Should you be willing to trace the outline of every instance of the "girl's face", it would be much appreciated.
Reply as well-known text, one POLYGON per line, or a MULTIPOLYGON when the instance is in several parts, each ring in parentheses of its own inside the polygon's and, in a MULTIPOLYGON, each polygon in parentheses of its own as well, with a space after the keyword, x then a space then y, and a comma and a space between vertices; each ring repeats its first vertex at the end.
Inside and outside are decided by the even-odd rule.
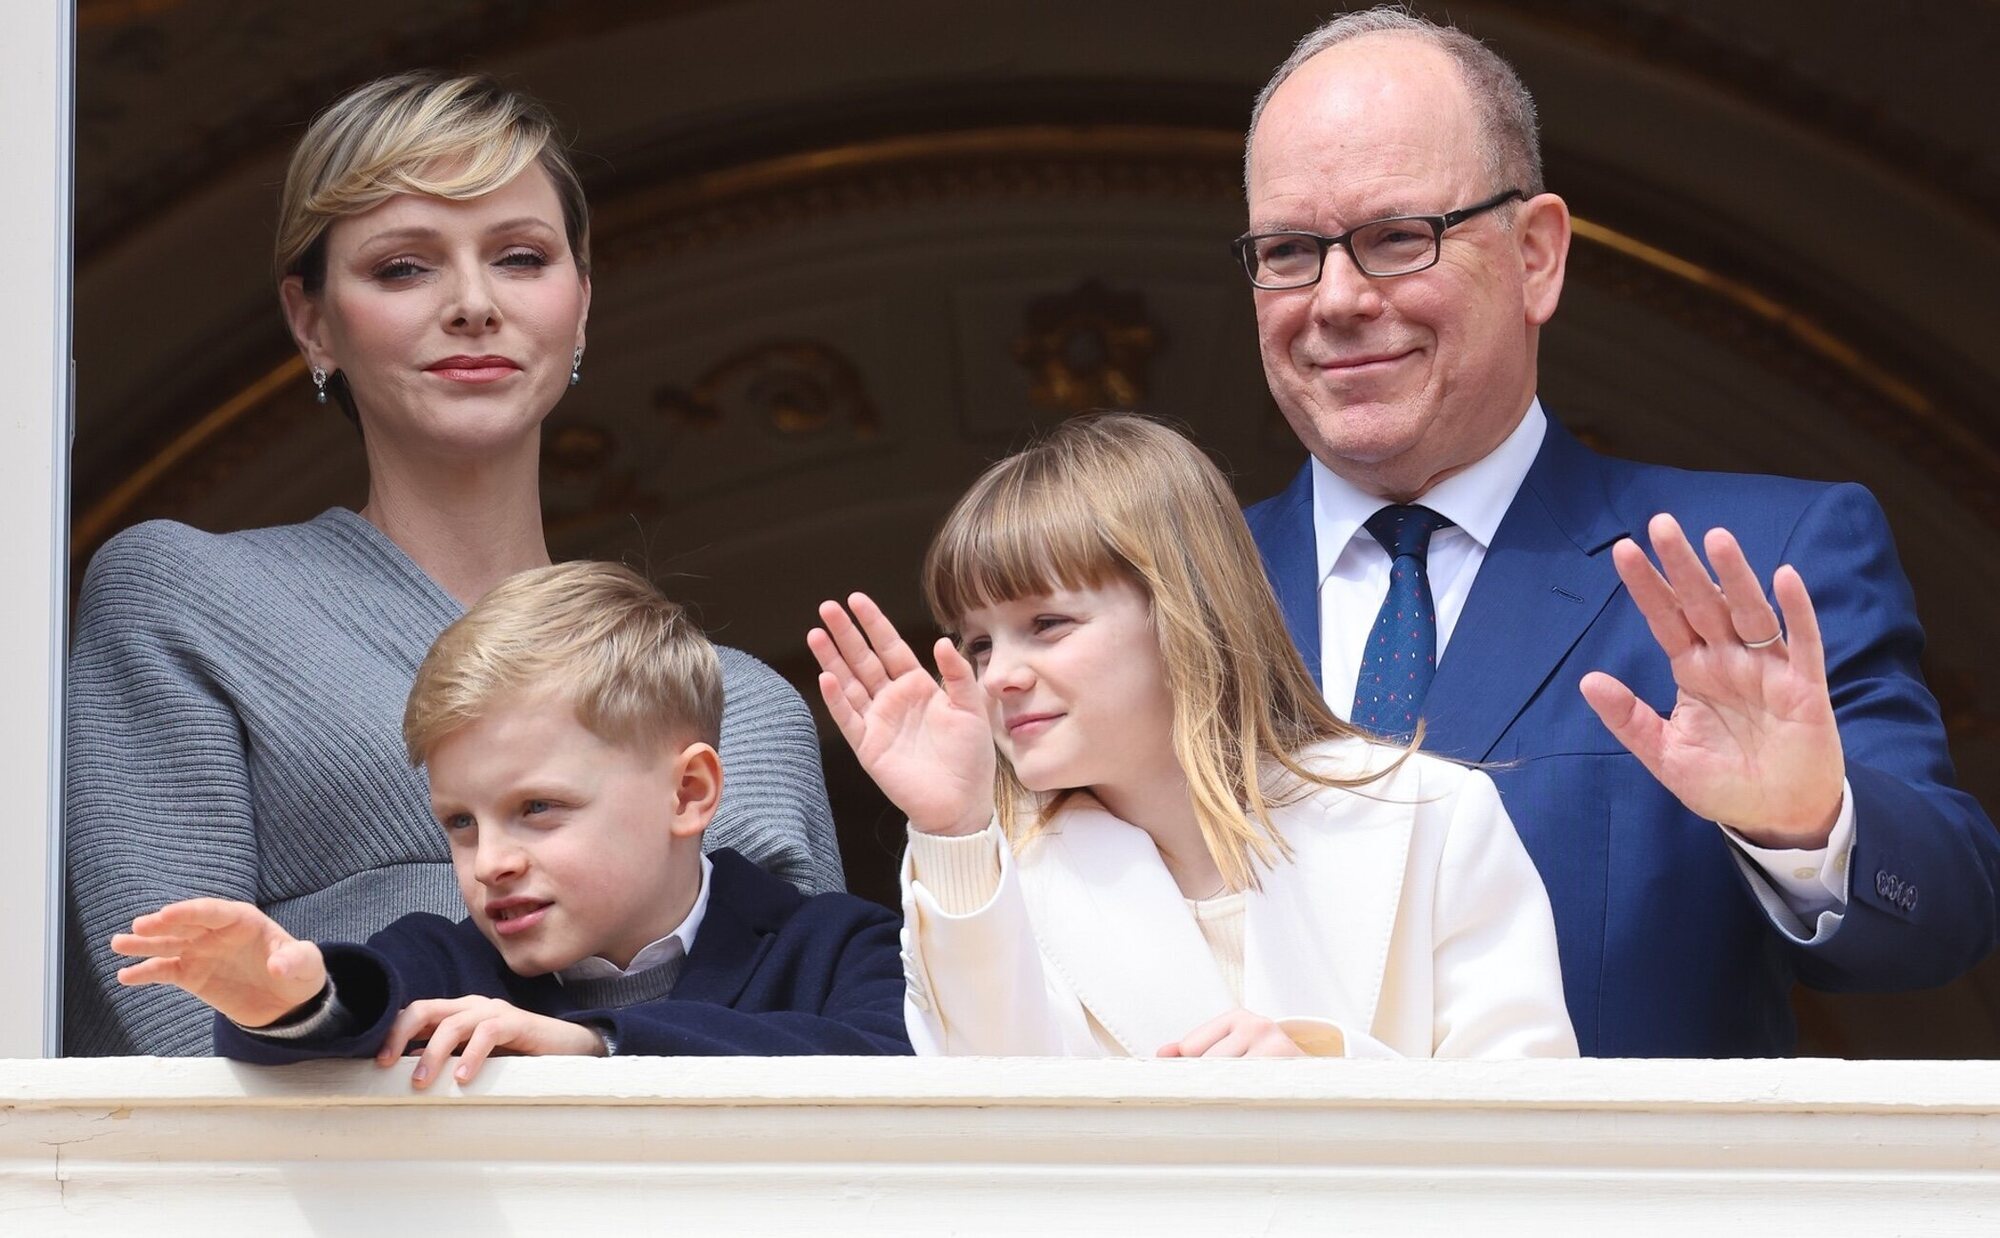
POLYGON ((961 621, 963 649, 987 695, 988 715, 997 746, 1026 788, 1040 792, 1074 788, 1111 789, 1152 782, 1177 766, 1171 745, 1172 703, 1147 599, 1138 586, 1120 576, 1096 586, 1017 599, 971 610, 961 621))
POLYGON ((319 294, 308 296, 293 278, 283 288, 289 318, 311 365, 343 372, 354 394, 370 446, 423 456, 480 456, 528 442, 567 386, 575 350, 582 346, 590 291, 567 244, 559 200, 547 174, 535 164, 489 195, 463 200, 399 194, 361 214, 336 221, 327 232, 327 278, 319 294))

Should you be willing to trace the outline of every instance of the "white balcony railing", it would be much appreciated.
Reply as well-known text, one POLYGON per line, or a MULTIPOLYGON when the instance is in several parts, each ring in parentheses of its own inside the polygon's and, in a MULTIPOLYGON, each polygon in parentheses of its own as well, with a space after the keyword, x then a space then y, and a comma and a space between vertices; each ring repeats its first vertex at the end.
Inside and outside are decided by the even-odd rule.
POLYGON ((1993 1234, 2000 1219, 2000 1063, 1851 1063, 1830 1061, 1429 1063, 1371 1062, 1248 1063, 798 1059, 514 1059, 495 1062, 472 1088, 413 1094, 406 1073, 352 1062, 266 1070, 207 1060, 68 1060, 0 1062, 0 1234, 793 1234, 884 1233, 1228 1235, 1271 1232, 1419 1234, 1993 1234))

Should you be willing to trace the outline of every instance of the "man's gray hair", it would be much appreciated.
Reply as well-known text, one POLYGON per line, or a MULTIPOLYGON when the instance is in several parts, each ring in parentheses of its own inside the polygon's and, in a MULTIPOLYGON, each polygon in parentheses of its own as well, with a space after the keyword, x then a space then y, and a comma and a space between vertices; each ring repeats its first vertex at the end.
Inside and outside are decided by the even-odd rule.
POLYGON ((1331 47, 1365 35, 1392 33, 1417 37, 1447 55, 1457 67, 1476 108, 1483 157, 1494 180, 1494 191, 1516 187, 1529 197, 1544 191, 1535 102, 1511 66, 1483 43, 1455 27, 1435 23, 1398 4, 1344 14, 1328 21, 1303 37, 1256 98, 1245 147, 1245 185, 1249 184, 1249 147, 1268 102, 1279 87, 1308 60, 1331 47))

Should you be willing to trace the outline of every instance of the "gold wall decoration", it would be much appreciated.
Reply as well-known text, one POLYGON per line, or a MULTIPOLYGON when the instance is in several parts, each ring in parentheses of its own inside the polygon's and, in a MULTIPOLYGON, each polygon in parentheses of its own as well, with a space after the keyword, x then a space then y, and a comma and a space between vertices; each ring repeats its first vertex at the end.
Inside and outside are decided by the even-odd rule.
POLYGON ((1098 408, 1136 409, 1146 398, 1148 364, 1164 343, 1164 333, 1148 313, 1141 293, 1112 291, 1092 277, 1066 293, 1038 298, 1027 306, 1023 332, 1013 345, 1013 356, 1031 375, 1030 399, 1037 405, 1074 414, 1098 408))
POLYGON ((870 437, 880 430, 880 416, 868 394, 859 369, 842 352, 820 341, 782 338, 750 346, 709 367, 691 386, 664 385, 654 392, 653 406, 677 425, 699 431, 712 431, 728 417, 748 417, 783 436, 811 435, 843 423, 856 438, 870 437))

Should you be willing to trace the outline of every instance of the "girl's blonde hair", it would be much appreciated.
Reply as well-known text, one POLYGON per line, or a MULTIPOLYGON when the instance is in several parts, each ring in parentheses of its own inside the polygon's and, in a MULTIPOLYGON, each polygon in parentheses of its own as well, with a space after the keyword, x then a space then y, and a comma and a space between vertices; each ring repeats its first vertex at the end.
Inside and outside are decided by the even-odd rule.
MULTIPOLYGON (((1303 766, 1295 754, 1314 742, 1362 734, 1331 713, 1294 647, 1233 493, 1219 469, 1180 433, 1135 414, 1105 413, 1072 419, 1035 444, 989 468, 952 510, 929 549, 924 569, 925 596, 938 626, 954 633, 969 610, 1066 588, 1090 588, 1121 577, 1146 594, 1173 704, 1172 738, 1205 843, 1232 890, 1257 885, 1254 864, 1272 865, 1291 853, 1268 816, 1275 789, 1265 784, 1270 760, 1296 777, 1291 786, 1357 786, 1381 774, 1344 778, 1303 766)), ((1023 839, 1046 825, 1072 791, 1049 795, 1032 822, 1019 822, 1020 806, 1033 801, 1004 758, 999 763, 995 801, 1009 838, 1023 839)))

